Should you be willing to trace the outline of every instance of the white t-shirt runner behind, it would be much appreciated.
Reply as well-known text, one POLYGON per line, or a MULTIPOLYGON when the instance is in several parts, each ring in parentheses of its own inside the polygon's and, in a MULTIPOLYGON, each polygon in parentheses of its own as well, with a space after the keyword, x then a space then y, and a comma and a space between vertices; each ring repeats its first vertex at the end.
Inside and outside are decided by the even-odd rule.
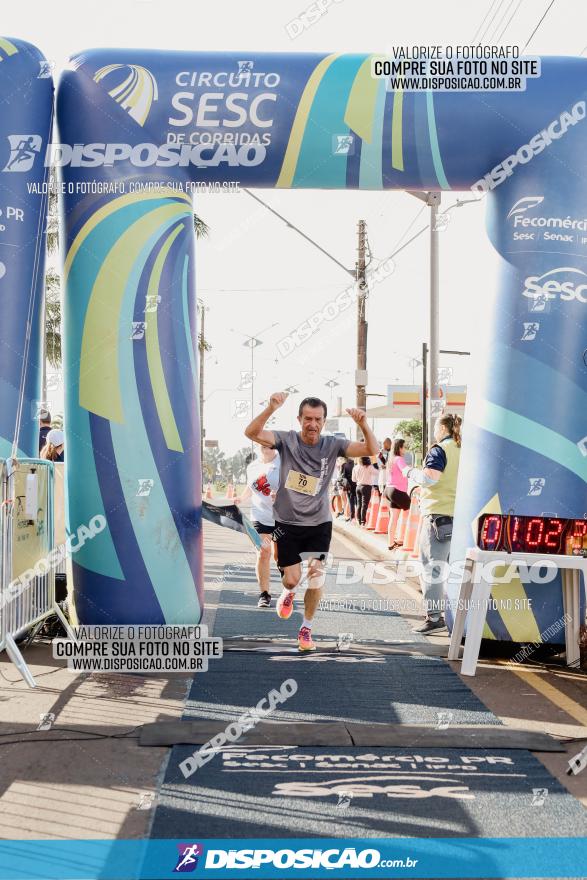
POLYGON ((247 484, 251 490, 251 520, 267 526, 274 526, 275 522, 271 492, 276 492, 279 486, 280 464, 280 456, 278 453, 271 462, 264 462, 259 459, 250 463, 247 468, 247 484))

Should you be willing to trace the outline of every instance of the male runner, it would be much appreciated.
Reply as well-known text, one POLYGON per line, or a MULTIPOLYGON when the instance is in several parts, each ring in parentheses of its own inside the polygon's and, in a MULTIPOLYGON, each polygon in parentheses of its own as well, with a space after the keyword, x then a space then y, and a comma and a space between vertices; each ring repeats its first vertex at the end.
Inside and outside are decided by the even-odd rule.
POLYGON ((308 559, 307 586, 304 598, 304 616, 298 636, 298 647, 301 652, 315 651, 311 633, 313 619, 320 600, 324 576, 323 562, 329 551, 332 532, 332 518, 328 495, 329 484, 338 456, 351 456, 376 455, 378 450, 377 440, 368 425, 365 413, 359 409, 345 410, 361 430, 365 439, 361 441, 351 441, 334 436, 321 436, 327 413, 327 405, 316 397, 304 398, 299 407, 298 421, 302 430, 298 432, 265 430, 265 424, 271 416, 287 399, 287 392, 272 393, 268 406, 246 427, 245 436, 261 445, 276 449, 280 452, 280 483, 274 503, 275 529, 274 538, 277 544, 277 559, 284 589, 277 603, 276 609, 279 616, 285 620, 292 615, 295 591, 302 578, 302 558, 308 559))
POLYGON ((251 499, 251 515, 255 529, 262 539, 262 546, 257 552, 256 573, 260 594, 257 604, 259 608, 271 607, 270 582, 271 550, 273 546, 272 537, 275 526, 273 510, 274 499, 279 483, 279 456, 276 450, 268 447, 260 446, 260 460, 251 461, 247 467, 247 485, 241 496, 234 500, 238 506, 251 499))

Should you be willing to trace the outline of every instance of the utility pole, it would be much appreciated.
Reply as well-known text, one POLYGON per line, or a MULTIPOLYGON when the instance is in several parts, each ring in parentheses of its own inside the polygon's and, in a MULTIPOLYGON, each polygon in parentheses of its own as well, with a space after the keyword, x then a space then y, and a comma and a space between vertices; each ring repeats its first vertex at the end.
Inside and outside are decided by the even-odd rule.
MULTIPOLYGON (((356 265, 357 300, 357 343, 356 386, 356 407, 366 410, 366 390, 367 350, 367 335, 368 325, 366 319, 366 303, 368 292, 366 277, 366 225, 364 220, 359 220, 358 225, 358 257, 356 265)), ((361 436, 360 430, 357 426, 357 438, 361 436)))

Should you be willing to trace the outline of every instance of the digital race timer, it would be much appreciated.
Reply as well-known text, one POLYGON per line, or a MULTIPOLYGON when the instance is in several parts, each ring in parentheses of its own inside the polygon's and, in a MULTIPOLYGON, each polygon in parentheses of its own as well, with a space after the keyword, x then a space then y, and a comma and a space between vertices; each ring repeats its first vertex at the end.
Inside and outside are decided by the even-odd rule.
POLYGON ((564 555, 587 556, 587 519, 566 519, 554 517, 545 517, 489 514, 485 514, 479 518, 478 545, 480 550, 495 551, 551 554, 564 555))

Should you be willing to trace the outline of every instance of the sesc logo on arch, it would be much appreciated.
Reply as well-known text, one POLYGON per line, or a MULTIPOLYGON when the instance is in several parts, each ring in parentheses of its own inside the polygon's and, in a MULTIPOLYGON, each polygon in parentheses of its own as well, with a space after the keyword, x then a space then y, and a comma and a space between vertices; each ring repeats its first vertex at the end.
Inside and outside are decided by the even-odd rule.
POLYGON ((545 302, 551 300, 558 299, 563 302, 576 301, 587 304, 587 273, 582 270, 572 267, 560 267, 538 275, 528 276, 525 280, 523 295, 528 298, 545 302))

